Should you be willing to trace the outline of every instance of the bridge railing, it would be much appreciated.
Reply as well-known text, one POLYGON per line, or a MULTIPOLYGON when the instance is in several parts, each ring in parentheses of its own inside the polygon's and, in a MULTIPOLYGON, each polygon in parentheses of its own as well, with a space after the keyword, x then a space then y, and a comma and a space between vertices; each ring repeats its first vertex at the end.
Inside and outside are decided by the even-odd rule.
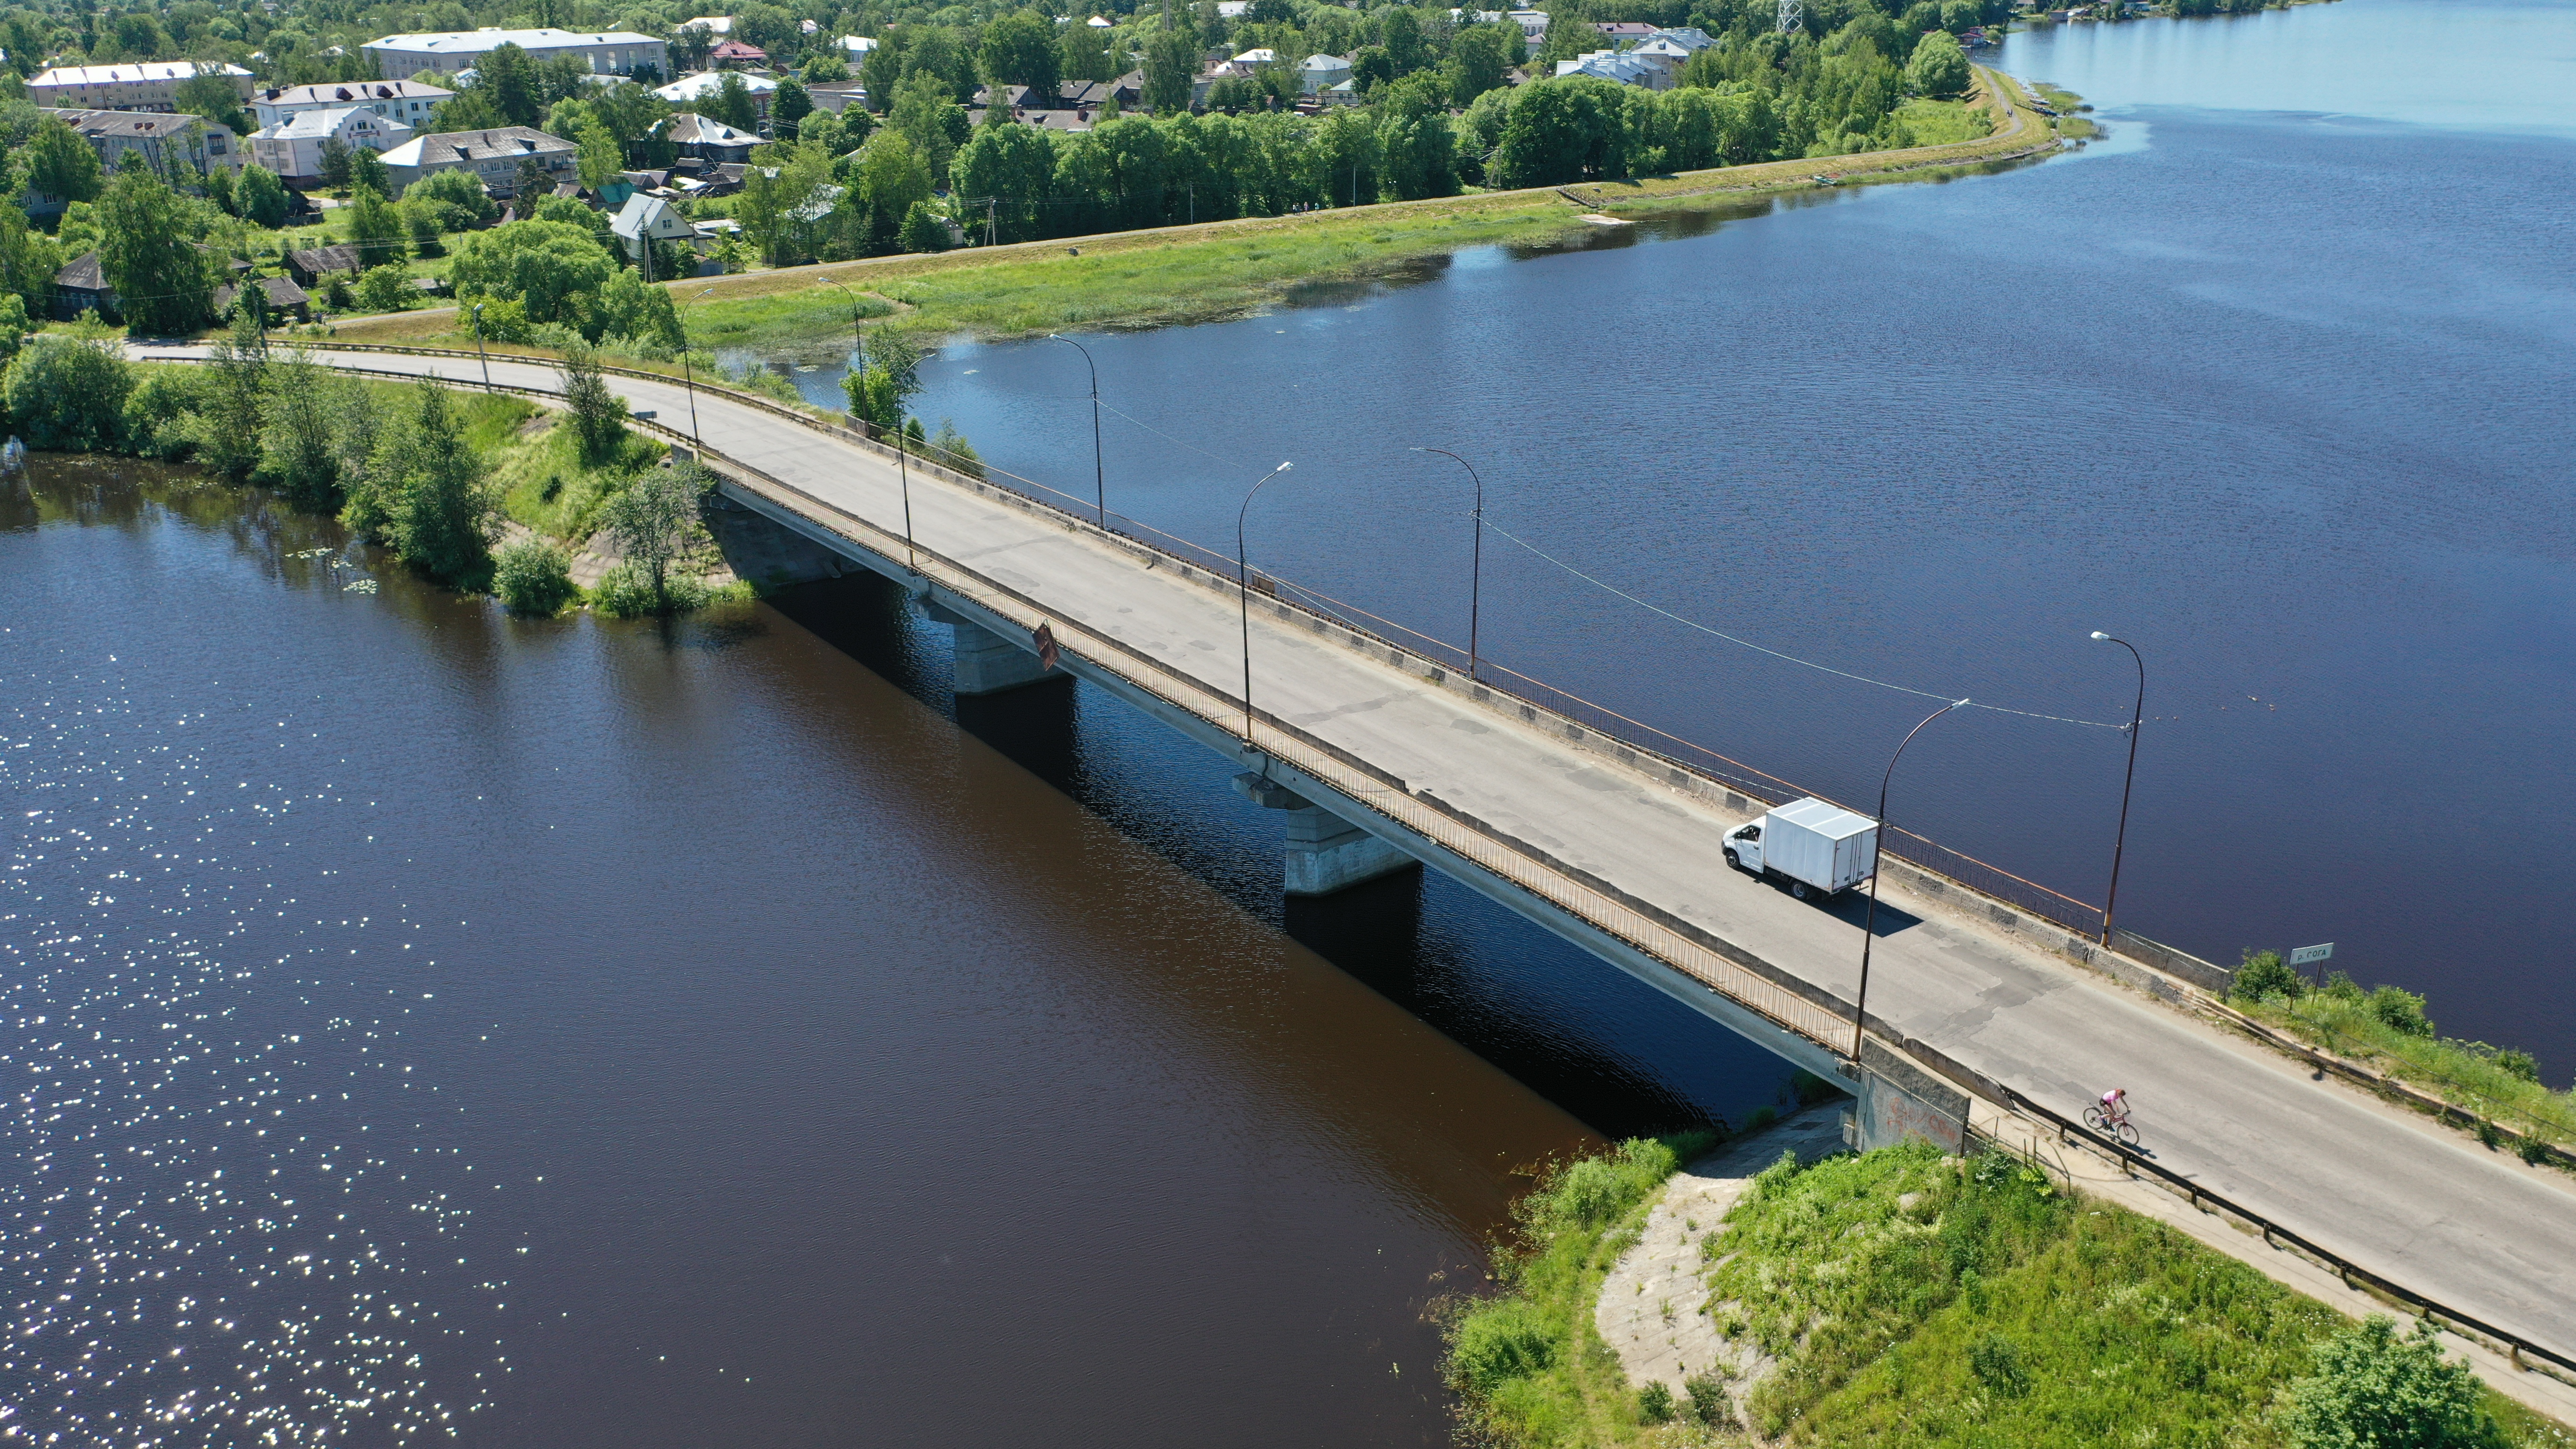
MULTIPOLYGON (((732 404, 747 406, 912 466, 932 466, 959 483, 977 482, 1223 579, 1239 578, 1237 559, 1123 514, 1102 511, 1095 500, 976 461, 968 471, 946 466, 966 462, 921 442, 892 447, 883 440, 769 397, 719 381, 693 384, 732 404)), ((1804 796, 1828 797, 1486 658, 1474 661, 1473 681, 1530 709, 1550 714, 1737 794, 1765 809, 1804 796)), ((1896 828, 1883 833, 1881 847, 1890 854, 1981 894, 2086 935, 2100 934, 2102 909, 1912 831, 1896 828)), ((1254 569, 1250 586, 1280 606, 1306 613, 1447 673, 1467 676, 1471 660, 1462 647, 1287 579, 1254 569)), ((318 349, 477 359, 473 350, 323 341, 318 349)), ((683 378, 667 372, 602 363, 608 373, 666 384, 683 378)), ((505 362, 544 364, 549 358, 500 353, 505 362)), ((691 447, 696 440, 665 428, 691 447)))

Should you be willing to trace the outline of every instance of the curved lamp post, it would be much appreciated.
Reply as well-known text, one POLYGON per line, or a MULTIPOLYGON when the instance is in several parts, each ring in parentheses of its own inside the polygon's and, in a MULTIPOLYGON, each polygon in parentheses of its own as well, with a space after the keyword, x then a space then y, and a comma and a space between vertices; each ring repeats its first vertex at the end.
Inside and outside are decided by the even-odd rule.
POLYGON ((477 344, 478 361, 481 365, 483 378, 487 393, 491 391, 491 383, 488 367, 488 358, 485 353, 481 328, 481 317, 485 304, 478 302, 471 308, 477 344))
POLYGON ((1090 370, 1091 384, 1090 395, 1094 422, 1095 440, 1095 476, 1099 524, 1106 529, 1105 498, 1105 472, 1102 460, 1100 409, 1096 368, 1087 349, 1073 339, 1052 332, 1048 338, 1074 346, 1083 355, 1090 370))
POLYGON ((2115 840, 2114 865, 2104 912, 2104 918, 2100 943, 2106 947, 2110 944, 2117 890, 2125 843, 2125 825, 2129 810, 2142 714, 2145 677, 2142 657, 2132 644, 2100 631, 2093 631, 2090 637, 2095 641, 2116 643, 2129 650, 2137 667, 2138 681, 2132 724, 2129 728, 2130 744, 2118 830, 2115 840))
POLYGON ((1272 479, 1291 469, 1292 463, 1284 461, 1248 490, 1238 515, 1239 608, 1242 635, 1245 718, 1244 744, 1248 750, 1253 747, 1252 669, 1249 648, 1248 608, 1249 590, 1248 560, 1245 543, 1245 521, 1252 498, 1272 479))
POLYGON ((1450 457, 1468 471, 1475 488, 1475 502, 1473 514, 1473 546, 1471 559, 1470 675, 1471 683, 1477 679, 1478 647, 1478 627, 1480 608, 1481 540, 1482 489, 1480 477, 1472 466, 1461 456, 1444 449, 1418 447, 1413 450, 1450 457))
POLYGON ((853 355, 854 360, 864 358, 864 349, 859 302, 857 294, 835 278, 818 274, 818 279, 840 289, 850 298, 853 311, 853 336, 854 340, 853 355))
POLYGON ((690 358, 691 349, 685 327, 685 307, 704 297, 717 288, 711 286, 702 290, 675 309, 675 321, 682 332, 683 344, 684 381, 688 391, 691 421, 691 434, 693 441, 701 441, 695 405, 693 369, 690 358))
POLYGON ((1851 1055, 1856 1068, 1861 1058, 1861 1043, 1866 1017, 1865 1006, 1879 887, 1880 855, 1886 848, 1886 803, 1893 769, 1912 739, 1936 719, 1970 703, 1970 699, 1962 699, 1943 706, 1919 722, 1900 744, 1883 776, 1879 800, 1869 908, 1864 927, 1864 946, 1855 1016, 1854 1041, 1851 1055))

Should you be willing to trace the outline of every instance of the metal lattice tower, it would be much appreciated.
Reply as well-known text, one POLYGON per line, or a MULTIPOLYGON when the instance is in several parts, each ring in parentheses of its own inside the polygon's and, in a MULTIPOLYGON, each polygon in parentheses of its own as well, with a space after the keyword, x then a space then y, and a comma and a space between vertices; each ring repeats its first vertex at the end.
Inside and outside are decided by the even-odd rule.
POLYGON ((1777 28, 1782 33, 1790 33, 1800 28, 1802 24, 1802 11, 1801 0, 1779 0, 1777 15, 1777 28))

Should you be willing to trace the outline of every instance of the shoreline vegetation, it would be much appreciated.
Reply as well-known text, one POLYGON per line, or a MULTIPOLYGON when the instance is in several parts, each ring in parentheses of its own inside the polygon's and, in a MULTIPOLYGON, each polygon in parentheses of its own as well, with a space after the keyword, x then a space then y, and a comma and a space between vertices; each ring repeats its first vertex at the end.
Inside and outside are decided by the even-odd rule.
POLYGON ((2495 1393, 2431 1339, 2376 1318, 2360 1324, 2149 1218, 2063 1192, 2036 1168, 2001 1152, 1953 1159, 1919 1143, 1800 1165, 1791 1153, 1757 1175, 1721 1224, 1696 1224, 1709 1313, 1732 1354, 1673 1394, 1660 1382, 1634 1388, 1593 1320, 1602 1280, 1634 1243, 1670 1176, 1719 1140, 1707 1134, 1631 1140, 1603 1154, 1549 1166, 1514 1210, 1513 1240, 1498 1247, 1492 1296, 1443 1305, 1446 1378, 1459 1394, 1461 1439, 1501 1446, 1954 1445, 1997 1449, 2111 1442, 2296 1449, 2532 1449, 2576 1443, 2566 1429, 2495 1393))
MULTIPOLYGON (((772 352, 829 344, 859 324, 929 336, 1024 337, 1071 329, 1140 328, 1224 319, 1267 309, 1294 286, 1383 275, 1423 259, 1486 244, 1556 244, 1592 228, 1583 214, 1728 206, 1829 185, 1881 180, 1936 179, 2058 148, 2061 136, 2011 79, 1979 66, 1977 104, 1992 133, 1942 145, 1721 168, 1668 176, 1460 196, 787 268, 665 285, 708 294, 684 304, 688 339, 695 357, 741 348, 772 352)), ((377 315, 338 322, 329 335, 348 342, 472 346, 471 328, 455 309, 377 315)), ((677 363, 618 358, 620 365, 678 373, 677 363)))

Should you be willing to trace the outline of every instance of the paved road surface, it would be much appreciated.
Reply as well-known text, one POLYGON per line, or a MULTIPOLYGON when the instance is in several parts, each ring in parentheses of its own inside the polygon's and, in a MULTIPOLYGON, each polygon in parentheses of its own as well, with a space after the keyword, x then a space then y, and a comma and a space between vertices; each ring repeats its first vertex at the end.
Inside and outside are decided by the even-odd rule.
MULTIPOLYGON (((2318 1082, 2280 1058, 2101 980, 2037 948, 1896 889, 1887 892, 1872 977, 1872 1014, 2069 1117, 2108 1085, 2129 1087, 2147 1146, 2162 1163, 2403 1285, 2576 1356, 2576 1189, 2337 1084, 2318 1082)), ((1856 910, 1823 910, 1724 867, 1719 837, 1734 819, 1347 649, 1257 614, 1252 622, 1256 699, 1268 710, 1389 773, 1849 1000, 1857 987, 1856 910)), ((1237 615, 1230 600, 1077 534, 915 473, 912 507, 920 541, 1231 696, 1241 688, 1237 615)), ((696 408, 705 445, 892 530, 901 522, 894 469, 865 450, 702 391, 696 408)), ((323 353, 342 365, 475 379, 474 360, 323 353)), ((632 405, 685 428, 689 404, 679 385, 611 378, 632 405)), ((558 385, 550 368, 494 360, 493 381, 543 389, 558 385)))

